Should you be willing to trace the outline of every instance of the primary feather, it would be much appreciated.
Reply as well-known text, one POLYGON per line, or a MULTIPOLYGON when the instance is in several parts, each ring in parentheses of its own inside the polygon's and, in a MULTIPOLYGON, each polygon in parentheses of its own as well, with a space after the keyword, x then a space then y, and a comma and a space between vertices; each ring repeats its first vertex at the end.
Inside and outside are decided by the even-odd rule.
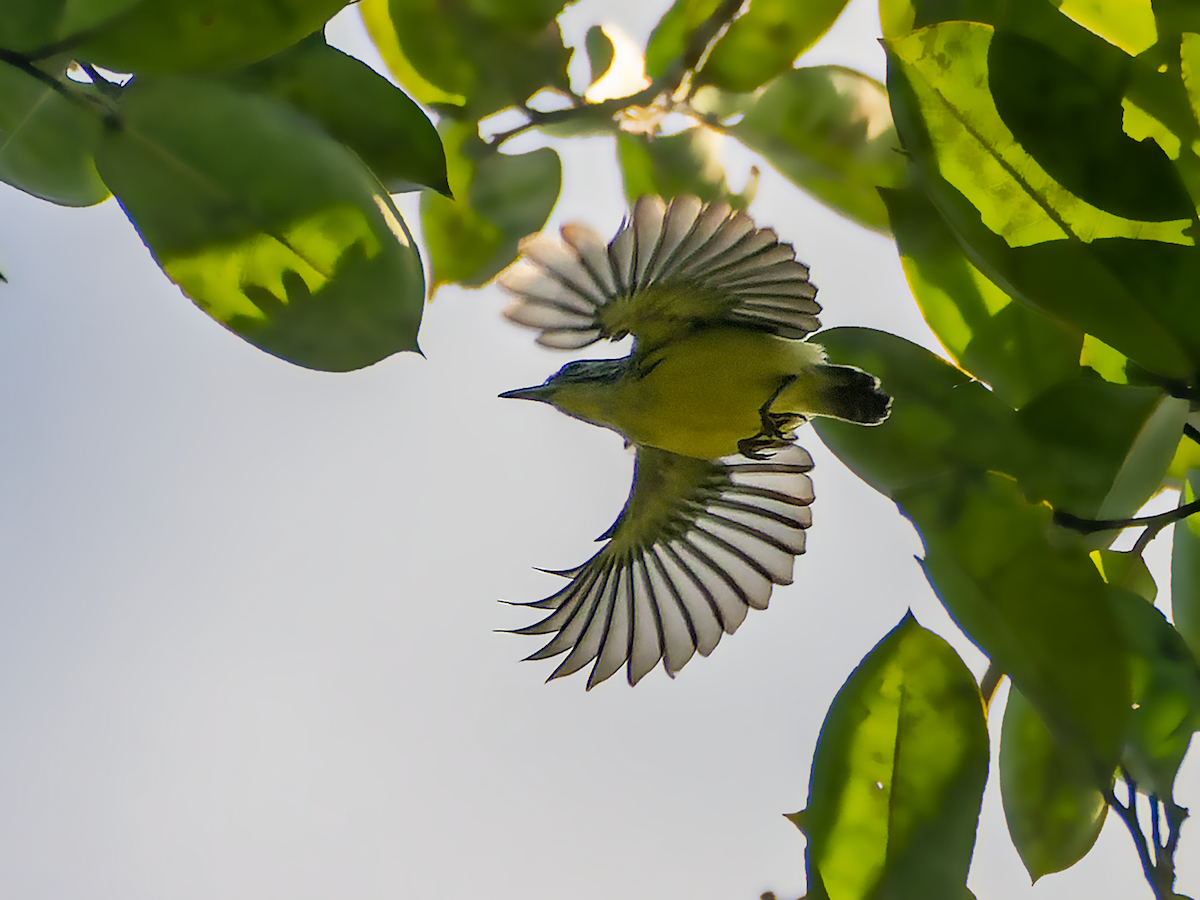
POLYGON ((575 349, 605 338, 617 339, 631 332, 644 352, 678 334, 681 328, 724 323, 764 330, 788 339, 800 339, 819 328, 817 289, 808 279, 809 268, 796 260, 792 245, 780 242, 772 229, 757 229, 748 215, 722 202, 706 203, 688 195, 665 203, 660 197, 641 197, 631 215, 608 246, 587 226, 572 223, 561 228, 562 241, 541 233, 521 241, 522 259, 499 277, 500 286, 517 296, 503 313, 517 323, 541 330, 537 342, 554 348, 575 349))

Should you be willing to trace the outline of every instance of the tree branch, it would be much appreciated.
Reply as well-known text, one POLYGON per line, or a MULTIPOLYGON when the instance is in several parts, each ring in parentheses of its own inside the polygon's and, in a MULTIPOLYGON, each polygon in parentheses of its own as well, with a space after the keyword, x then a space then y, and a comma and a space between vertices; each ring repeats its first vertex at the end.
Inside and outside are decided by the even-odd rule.
POLYGON ((703 22, 693 32, 682 54, 671 63, 664 72, 647 87, 631 95, 544 112, 524 108, 529 120, 521 125, 492 137, 487 143, 494 150, 511 138, 533 128, 557 124, 583 118, 609 118, 630 107, 649 105, 661 95, 674 93, 683 82, 687 74, 700 63, 710 45, 737 15, 745 0, 722 0, 717 9, 703 22))
POLYGON ((1152 536, 1156 534, 1168 525, 1188 517, 1200 510, 1200 499, 1160 514, 1149 516, 1118 519, 1086 519, 1058 509, 1054 510, 1053 519, 1055 523, 1072 529, 1084 534, 1134 527, 1145 526, 1152 536))
POLYGON ((1150 847, 1139 821, 1136 807, 1137 787, 1128 771, 1122 765, 1120 773, 1128 791, 1128 804, 1124 805, 1117 800, 1111 787, 1105 793, 1106 802, 1116 811, 1130 832, 1136 847, 1146 880, 1150 885, 1157 900, 1174 900, 1177 896, 1174 891, 1175 875, 1174 855, 1178 844, 1180 829, 1189 812, 1169 799, 1163 800, 1156 795, 1149 795, 1152 839, 1154 853, 1151 859, 1150 847), (1160 812, 1165 814, 1168 827, 1168 837, 1165 844, 1160 842, 1161 835, 1160 812))

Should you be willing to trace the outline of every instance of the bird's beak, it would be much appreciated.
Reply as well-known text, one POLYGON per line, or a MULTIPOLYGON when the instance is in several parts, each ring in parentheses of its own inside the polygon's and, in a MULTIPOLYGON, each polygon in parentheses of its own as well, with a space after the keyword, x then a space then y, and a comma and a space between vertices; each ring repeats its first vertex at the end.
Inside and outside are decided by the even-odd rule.
POLYGON ((549 402, 549 392, 546 385, 539 385, 532 387, 518 389, 502 393, 498 398, 507 399, 514 399, 533 400, 545 402, 549 402))

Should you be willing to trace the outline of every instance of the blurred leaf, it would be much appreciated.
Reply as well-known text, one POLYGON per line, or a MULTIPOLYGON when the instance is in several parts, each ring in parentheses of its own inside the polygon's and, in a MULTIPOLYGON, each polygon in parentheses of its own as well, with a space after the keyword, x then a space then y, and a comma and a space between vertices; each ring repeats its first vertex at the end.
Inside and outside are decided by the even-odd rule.
POLYGON ((1099 836, 1108 808, 1103 795, 1090 776, 1088 759, 1076 749, 1058 744, 1030 704, 1015 687, 1010 687, 1004 714, 999 755, 1000 783, 1003 806, 1010 837, 1033 881, 1047 874, 1061 871, 1073 865, 1089 851, 1099 836))
POLYGON ((1083 518, 1119 518, 1131 516, 1158 490, 1178 442, 1187 412, 1187 401, 1169 397, 1159 388, 1115 384, 1081 376, 1056 384, 1022 408, 1016 415, 1021 428, 1032 440, 1038 457, 1023 483, 1030 495, 1083 518))
POLYGON ((187 70, 232 68, 269 57, 317 30, 345 4, 347 0, 143 0, 123 14, 112 18, 107 25, 92 33, 71 52, 116 72, 175 72, 187 70))
POLYGON ((1182 637, 1150 602, 1128 591, 1111 591, 1108 598, 1131 654, 1135 708, 1132 713, 1123 761, 1141 790, 1171 800, 1175 777, 1188 748, 1193 732, 1200 727, 1200 669, 1182 637))
POLYGON ((455 199, 431 194, 422 194, 420 211, 423 234, 432 266, 431 295, 441 284, 458 283, 467 286, 481 286, 516 259, 519 239, 543 227, 558 198, 561 187, 561 163, 555 151, 546 147, 522 155, 506 155, 490 149, 479 139, 474 123, 449 123, 443 126, 442 135, 447 154, 450 185, 455 199))
MULTIPOLYGON (((110 194, 96 170, 93 153, 101 131, 102 106, 91 110, 71 101, 45 83, 14 67, 0 62, 0 180, 38 197, 61 205, 76 207, 93 205, 106 199, 110 194)), ((44 70, 61 80, 67 62, 60 60, 57 64, 44 70)), ((82 95, 93 90, 90 86, 67 82, 72 92, 82 95)))
POLYGON ((1032 704, 1053 735, 1070 752, 1084 754, 1089 762, 1088 773, 1097 787, 1108 785, 1123 748, 1131 700, 1130 674, 1125 645, 1117 622, 1104 603, 1109 589, 1082 548, 1048 539, 1051 513, 1047 506, 1027 503, 1014 481, 1001 475, 989 474, 969 480, 953 475, 899 492, 895 502, 918 529, 927 551, 922 565, 930 582, 954 620, 1032 704))
POLYGON ((719 157, 719 136, 705 126, 696 126, 673 135, 652 137, 624 132, 617 135, 617 154, 626 196, 631 204, 641 195, 652 194, 670 197, 686 194, 695 194, 705 201, 730 198, 730 193, 719 157))
POLYGON ((214 83, 175 78, 140 78, 123 92, 120 126, 104 133, 97 152, 97 167, 163 269, 206 313, 256 346, 298 365, 332 372, 361 368, 400 350, 414 350, 423 303, 421 263, 407 230, 378 182, 354 155, 319 131, 310 121, 273 100, 239 92, 214 83))
MULTIPOLYGON (((1191 301, 1187 286, 1200 277, 1200 259, 1195 248, 1138 239, 1115 238, 1086 242, 1070 239, 1015 248, 983 222, 1006 208, 1014 217, 1020 207, 1034 220, 1053 223, 1041 210, 1035 215, 1024 207, 1034 196, 1021 192, 1015 207, 999 194, 1002 203, 991 205, 980 180, 976 198, 991 210, 984 216, 943 174, 904 65, 892 55, 889 65, 889 94, 899 130, 907 148, 917 162, 922 184, 973 263, 1006 293, 1092 334, 1149 370, 1170 377, 1188 377, 1200 361, 1200 307, 1191 301)), ((930 30, 931 50, 957 31, 981 28, 963 23, 948 23, 934 28, 948 30, 940 38, 930 30)), ((1002 166, 992 184, 996 191, 1013 183, 1002 166)), ((960 125, 939 119, 936 128, 958 138, 960 125)), ((970 168, 965 156, 959 166, 960 175, 970 168)), ((943 150, 954 145, 943 140, 943 150)), ((959 149, 971 150, 968 142, 959 149)))
POLYGON ((604 31, 602 26, 591 26, 586 33, 585 40, 585 47, 589 62, 590 72, 590 79, 589 84, 594 84, 602 78, 612 65, 615 53, 613 42, 604 31))
POLYGON ((1200 124, 1200 34, 1190 33, 1182 34, 1181 43, 1181 74, 1191 108, 1196 121, 1200 124))
POLYGON ((814 45, 829 29, 845 7, 847 0, 754 0, 715 43, 698 73, 698 81, 736 92, 751 91, 790 69, 797 57, 814 45))
POLYGON ((909 613, 863 660, 836 695, 821 730, 811 772, 808 808, 789 818, 805 833, 809 894, 838 898, 901 897, 962 900, 988 766, 988 739, 981 698, 972 675, 946 641, 921 627, 909 613), (824 889, 819 895, 810 892, 816 883, 824 889))
POLYGON ((846 465, 878 491, 894 499, 905 489, 951 473, 976 474, 996 470, 1016 474, 1024 472, 1026 447, 1012 409, 968 375, 923 348, 888 333, 860 328, 835 328, 820 332, 816 337, 834 363, 855 365, 880 377, 884 389, 894 397, 891 415, 884 423, 871 429, 817 416, 812 425, 822 440, 846 465))
POLYGON ((645 52, 645 73, 652 78, 659 78, 674 60, 683 54, 691 35, 699 25, 715 13, 722 0, 675 0, 672 6, 662 17, 650 35, 645 52))
POLYGON ((483 17, 531 32, 540 31, 557 18, 564 8, 577 0, 468 0, 470 9, 483 17))
POLYGON ((921 312, 939 340, 959 365, 993 387, 996 393, 1009 404, 1019 408, 1047 388, 1079 371, 1081 346, 1087 346, 1081 333, 1013 300, 987 278, 967 259, 942 218, 923 192, 915 188, 880 191, 887 206, 906 278, 921 312))
MULTIPOLYGON (((564 46, 559 26, 554 21, 532 34, 517 25, 480 14, 468 0, 390 0, 388 9, 402 58, 424 79, 446 93, 465 97, 465 115, 477 120, 502 109, 523 102, 545 87, 569 90, 567 66, 572 52, 564 46)), ((414 86, 413 95, 422 99, 414 86)))
POLYGON ((887 233, 888 215, 876 187, 900 187, 906 180, 906 160, 899 147, 884 85, 857 71, 838 66, 821 66, 791 70, 773 81, 736 124, 729 126, 729 132, 750 148, 762 154, 785 177, 832 208, 870 228, 887 233))
POLYGON ((401 48, 388 6, 388 0, 360 0, 358 6, 359 12, 368 33, 389 70, 406 92, 423 104, 460 107, 465 105, 466 99, 463 95, 445 91, 423 78, 410 63, 401 48))
MULTIPOLYGON (((1194 515, 1174 524, 1171 567, 1172 622, 1194 655, 1200 657, 1200 515, 1194 515)), ((1194 502, 1200 494, 1200 469, 1186 472, 1180 498, 1180 506, 1194 502)))
POLYGON ((322 34, 318 33, 269 59, 233 73, 225 81, 239 88, 264 93, 285 102, 318 120, 330 135, 350 147, 368 165, 390 193, 429 188, 445 193, 449 190, 443 149, 435 128, 418 106, 401 91, 361 62, 327 45, 322 34))

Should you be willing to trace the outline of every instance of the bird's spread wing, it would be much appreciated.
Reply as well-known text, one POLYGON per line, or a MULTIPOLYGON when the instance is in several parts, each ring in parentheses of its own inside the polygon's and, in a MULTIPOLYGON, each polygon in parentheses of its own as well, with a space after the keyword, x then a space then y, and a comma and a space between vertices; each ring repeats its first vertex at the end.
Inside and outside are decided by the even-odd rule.
POLYGON ((703 203, 695 196, 676 197, 667 204, 661 197, 645 196, 636 202, 632 216, 607 246, 589 227, 577 224, 563 226, 561 241, 542 233, 522 240, 522 258, 499 277, 500 285, 517 296, 504 313, 511 320, 540 330, 539 344, 573 350, 603 338, 618 339, 632 332, 644 349, 655 346, 686 328, 723 322, 763 330, 796 340, 819 328, 816 290, 790 244, 780 243, 773 229, 757 229, 749 216, 722 202, 703 203))
POLYGON ((631 495, 613 527, 601 538, 609 541, 594 557, 575 569, 554 573, 570 578, 570 584, 544 600, 519 605, 554 610, 542 620, 514 633, 555 635, 528 659, 543 659, 570 651, 549 678, 570 675, 595 660, 588 681, 589 690, 626 664, 629 683, 634 685, 661 660, 672 678, 697 651, 707 657, 724 633, 734 633, 750 608, 766 609, 773 585, 791 583, 794 557, 805 550, 805 530, 811 523, 812 484, 807 474, 813 463, 806 450, 791 444, 760 461, 738 455, 710 462, 639 446, 631 495))

